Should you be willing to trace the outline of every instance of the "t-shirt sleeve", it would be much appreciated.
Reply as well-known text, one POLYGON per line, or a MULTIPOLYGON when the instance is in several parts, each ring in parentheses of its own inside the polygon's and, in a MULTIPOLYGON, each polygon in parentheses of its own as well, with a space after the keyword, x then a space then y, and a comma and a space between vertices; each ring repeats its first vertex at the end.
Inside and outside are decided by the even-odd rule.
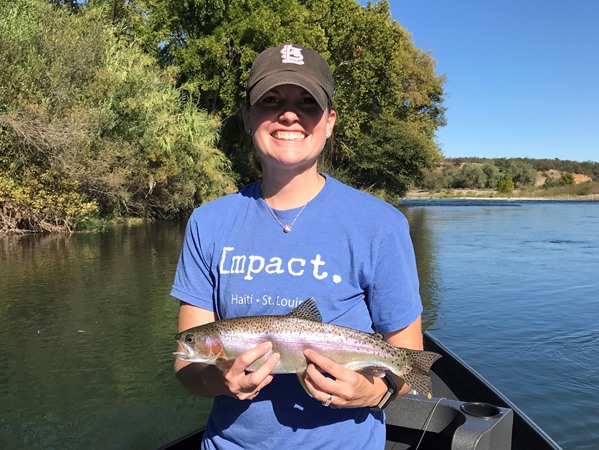
POLYGON ((414 322, 423 311, 419 290, 419 282, 414 251, 409 231, 409 226, 406 217, 397 211, 393 227, 389 228, 379 243, 374 266, 374 277, 368 294, 370 311, 373 323, 378 331, 385 332, 390 332, 402 329, 414 322))
POLYGON ((186 229, 182 248, 179 259, 171 292, 172 296, 186 303, 209 310, 214 310, 213 303, 214 281, 210 267, 210 253, 211 249, 204 249, 202 245, 202 235, 201 226, 199 221, 200 209, 196 209, 189 220, 186 229))

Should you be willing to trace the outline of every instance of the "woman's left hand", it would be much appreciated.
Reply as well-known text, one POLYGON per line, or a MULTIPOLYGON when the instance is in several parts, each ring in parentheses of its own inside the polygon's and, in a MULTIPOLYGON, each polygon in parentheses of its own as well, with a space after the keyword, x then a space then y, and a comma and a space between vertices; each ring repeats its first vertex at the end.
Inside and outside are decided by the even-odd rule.
POLYGON ((304 377, 306 385, 312 396, 326 406, 340 408, 363 407, 371 407, 377 404, 387 390, 385 382, 379 378, 371 375, 365 375, 346 368, 313 350, 305 350, 304 355, 309 362, 304 377), (323 372, 332 376, 333 378, 327 377, 323 372))

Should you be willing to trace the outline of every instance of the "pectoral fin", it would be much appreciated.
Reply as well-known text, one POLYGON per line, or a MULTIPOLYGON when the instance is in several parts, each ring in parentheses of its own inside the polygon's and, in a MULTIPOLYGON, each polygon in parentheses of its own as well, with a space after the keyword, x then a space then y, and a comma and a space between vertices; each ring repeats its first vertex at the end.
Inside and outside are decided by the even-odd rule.
POLYGON ((304 372, 297 372, 296 374, 301 385, 306 392, 311 398, 312 396, 305 382, 304 376, 304 372))
POLYGON ((234 364, 234 360, 218 359, 217 359, 215 363, 216 367, 222 371, 225 372, 229 370, 232 366, 234 364))
POLYGON ((381 378, 385 375, 385 371, 389 370, 389 368, 384 366, 376 365, 365 365, 364 362, 356 361, 350 362, 342 365, 349 369, 362 374, 369 375, 381 378))

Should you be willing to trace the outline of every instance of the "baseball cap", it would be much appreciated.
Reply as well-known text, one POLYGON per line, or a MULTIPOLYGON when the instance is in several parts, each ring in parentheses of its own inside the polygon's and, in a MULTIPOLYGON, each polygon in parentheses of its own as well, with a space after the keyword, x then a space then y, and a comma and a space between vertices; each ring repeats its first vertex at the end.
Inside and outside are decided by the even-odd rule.
POLYGON ((254 105, 264 94, 275 87, 286 84, 297 85, 305 89, 314 97, 323 112, 332 98, 334 87, 331 71, 326 61, 314 50, 293 44, 286 44, 275 47, 268 48, 258 55, 253 62, 247 86, 250 105, 254 105))

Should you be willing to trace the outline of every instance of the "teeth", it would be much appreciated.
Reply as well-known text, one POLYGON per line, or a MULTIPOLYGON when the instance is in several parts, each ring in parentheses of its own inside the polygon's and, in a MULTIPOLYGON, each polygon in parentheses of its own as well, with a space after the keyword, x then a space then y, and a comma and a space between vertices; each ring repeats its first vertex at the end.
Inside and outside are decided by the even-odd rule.
POLYGON ((273 134, 273 136, 277 139, 293 141, 299 141, 303 139, 304 139, 305 135, 301 132, 288 132, 278 131, 273 134))

